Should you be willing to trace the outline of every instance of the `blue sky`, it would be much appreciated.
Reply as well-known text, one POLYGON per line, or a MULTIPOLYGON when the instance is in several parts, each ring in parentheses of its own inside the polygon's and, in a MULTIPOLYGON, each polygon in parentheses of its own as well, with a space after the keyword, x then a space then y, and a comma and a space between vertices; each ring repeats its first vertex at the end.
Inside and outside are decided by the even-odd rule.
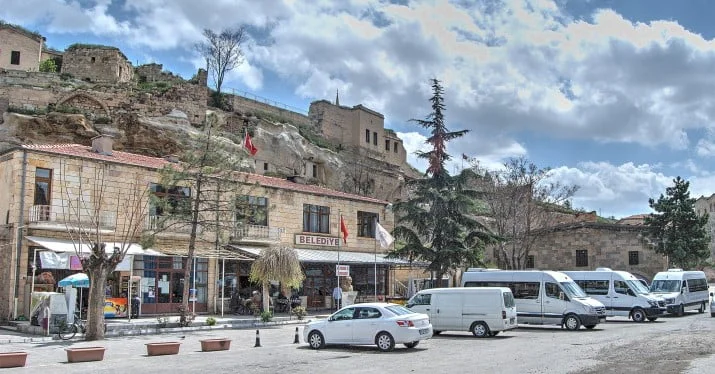
MULTIPOLYGON (((708 17, 715 11, 715 2, 704 0, 567 0, 391 1, 355 0, 338 1, 124 0, 3 0, 0 18, 42 33, 50 46, 61 49, 75 42, 108 44, 119 47, 134 64, 157 62, 189 79, 202 63, 191 47, 201 39, 201 29, 247 25, 252 39, 245 45, 245 63, 229 75, 224 87, 245 91, 307 111, 311 100, 334 99, 337 88, 342 105, 363 104, 386 115, 386 126, 397 131, 411 152, 424 146, 425 132, 407 120, 429 114, 429 79, 435 77, 443 81, 449 129, 471 129, 467 136, 449 144, 448 151, 457 159, 449 168, 461 168, 460 155, 465 153, 487 168, 498 168, 506 158, 524 156, 539 166, 552 168, 551 179, 580 186, 572 205, 607 216, 621 217, 650 211, 647 198, 661 195, 677 175, 689 180, 693 197, 715 193, 715 96, 715 26, 708 17)), ((425 167, 410 155, 413 166, 425 167)))

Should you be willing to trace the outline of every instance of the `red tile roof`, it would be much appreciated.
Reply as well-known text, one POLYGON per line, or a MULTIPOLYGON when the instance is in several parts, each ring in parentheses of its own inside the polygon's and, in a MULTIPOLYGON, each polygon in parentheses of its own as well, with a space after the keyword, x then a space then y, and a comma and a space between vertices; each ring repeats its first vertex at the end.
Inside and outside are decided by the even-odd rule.
MULTIPOLYGON (((111 155, 106 155, 93 152, 91 147, 77 144, 47 144, 43 145, 21 145, 23 149, 55 154, 85 158, 94 160, 111 162, 155 169, 159 169, 165 166, 169 161, 163 158, 153 157, 118 151, 113 151, 111 155)), ((311 194, 329 196, 347 199, 356 200, 381 204, 387 204, 388 201, 334 190, 322 187, 297 183, 284 179, 249 173, 239 173, 245 178, 247 183, 258 184, 262 186, 311 194)))

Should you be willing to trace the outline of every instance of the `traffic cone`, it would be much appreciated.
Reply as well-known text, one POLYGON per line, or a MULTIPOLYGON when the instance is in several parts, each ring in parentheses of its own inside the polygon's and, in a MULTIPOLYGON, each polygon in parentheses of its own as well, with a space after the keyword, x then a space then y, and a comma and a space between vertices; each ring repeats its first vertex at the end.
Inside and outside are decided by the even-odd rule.
POLYGON ((293 344, 299 344, 299 330, 297 326, 295 329, 295 333, 294 340, 293 344))
POLYGON ((259 330, 257 328, 256 333, 256 338, 254 347, 261 347, 260 338, 259 330))

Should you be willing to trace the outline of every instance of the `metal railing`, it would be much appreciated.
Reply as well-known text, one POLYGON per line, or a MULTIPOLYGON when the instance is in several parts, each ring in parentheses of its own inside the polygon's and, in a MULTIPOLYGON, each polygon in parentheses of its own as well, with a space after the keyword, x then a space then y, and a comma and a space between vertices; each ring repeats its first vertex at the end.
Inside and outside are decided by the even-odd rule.
POLYGON ((265 226, 245 224, 236 224, 233 231, 233 236, 236 241, 247 240, 276 241, 281 241, 281 235, 285 232, 285 228, 280 228, 265 226))
POLYGON ((242 97, 261 103, 274 107, 283 109, 291 111, 300 114, 304 115, 308 115, 308 112, 304 109, 299 108, 273 100, 251 93, 246 91, 238 90, 229 87, 223 89, 224 94, 228 90, 230 90, 231 94, 242 97))
MULTIPOLYGON (((151 231, 165 232, 186 234, 190 234, 192 225, 190 223, 180 219, 170 217, 155 215, 148 215, 146 228, 151 231)), ((200 226, 197 226, 197 233, 201 233, 200 226)))
POLYGON ((42 222, 53 223, 58 223, 70 225, 78 225, 94 227, 97 225, 103 229, 112 229, 116 228, 116 214, 113 212, 105 211, 93 212, 87 209, 75 209, 66 207, 47 205, 34 205, 30 208, 29 223, 38 223, 42 222))

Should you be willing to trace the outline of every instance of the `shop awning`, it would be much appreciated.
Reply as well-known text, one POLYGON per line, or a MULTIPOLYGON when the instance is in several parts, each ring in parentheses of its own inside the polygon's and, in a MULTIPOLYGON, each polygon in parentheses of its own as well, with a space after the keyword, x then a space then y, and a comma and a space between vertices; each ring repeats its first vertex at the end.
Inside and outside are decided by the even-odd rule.
MULTIPOLYGON (((362 252, 327 250, 301 249, 296 249, 299 261, 303 262, 322 263, 337 263, 339 253, 340 264, 372 264, 376 263, 379 265, 403 266, 411 264, 408 261, 400 259, 390 259, 386 258, 385 254, 378 254, 362 252)), ((259 257, 263 247, 257 247, 229 245, 229 247, 239 250, 252 258, 259 257)))
MULTIPOLYGON (((196 248, 193 255, 198 258, 211 258, 231 260, 252 261, 255 259, 233 248, 226 247, 222 247, 216 251, 216 249, 196 248)), ((169 249, 162 249, 162 254, 174 256, 187 256, 188 252, 188 248, 182 247, 183 248, 169 249)))

